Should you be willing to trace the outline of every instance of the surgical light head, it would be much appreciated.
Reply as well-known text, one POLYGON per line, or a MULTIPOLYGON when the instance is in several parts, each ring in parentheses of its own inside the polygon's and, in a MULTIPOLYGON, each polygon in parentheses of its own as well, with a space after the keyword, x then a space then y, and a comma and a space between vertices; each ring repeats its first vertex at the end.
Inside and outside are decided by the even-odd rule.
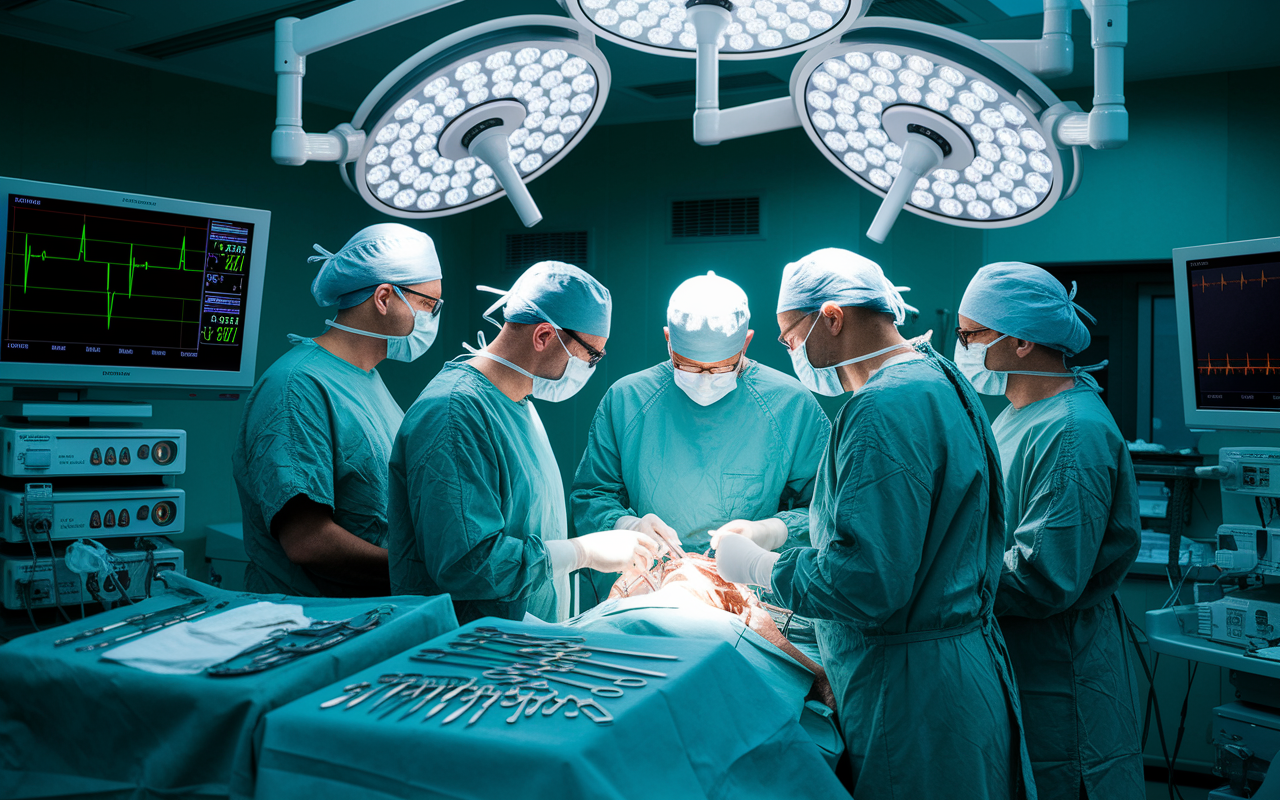
POLYGON ((967 227, 990 228, 1022 224, 1047 212, 1063 193, 1064 167, 1050 134, 1037 118, 1042 111, 1060 103, 1050 90, 1025 68, 990 45, 946 28, 910 20, 870 18, 859 21, 840 39, 803 57, 792 72, 792 95, 805 131, 829 160, 865 188, 886 198, 867 236, 881 243, 902 208, 934 220, 967 227))
POLYGON ((667 320, 672 352, 696 362, 713 363, 731 358, 744 348, 749 330, 750 315, 747 296, 737 284, 710 272, 685 281, 677 288, 671 297, 667 311, 667 320))
POLYGON ((624 46, 659 55, 694 58, 697 50, 697 37, 694 25, 689 18, 689 8, 701 5, 714 6, 724 10, 726 19, 716 43, 722 58, 739 60, 775 57, 802 51, 838 35, 857 19, 869 4, 869 0, 807 0, 803 2, 782 0, 630 0, 560 0, 561 5, 578 21, 601 36, 624 46))
POLYGON ((431 218, 462 212, 508 194, 523 222, 530 227, 542 218, 524 183, 543 174, 575 146, 597 120, 611 81, 607 64, 588 33, 564 18, 532 15, 487 22, 448 36, 414 55, 386 77, 361 104, 351 125, 365 133, 362 150, 342 167, 344 179, 372 206, 390 215, 408 218, 431 218))

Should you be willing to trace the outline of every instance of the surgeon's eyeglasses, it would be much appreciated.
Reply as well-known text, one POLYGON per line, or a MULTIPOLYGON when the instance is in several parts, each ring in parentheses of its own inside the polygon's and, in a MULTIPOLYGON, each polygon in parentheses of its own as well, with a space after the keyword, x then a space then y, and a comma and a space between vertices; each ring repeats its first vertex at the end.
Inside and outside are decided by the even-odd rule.
POLYGON ((431 301, 430 314, 434 317, 439 315, 443 304, 443 299, 425 294, 411 289, 402 285, 395 285, 402 291, 425 299, 431 301))
POLYGON ((778 342, 789 351, 793 350, 786 340, 786 336, 793 330, 815 313, 818 313, 815 311, 804 315, 780 334, 778 338, 778 342))
POLYGON ((971 337, 977 334, 990 331, 990 328, 982 327, 971 329, 965 329, 958 327, 955 330, 956 337, 964 349, 968 349, 971 337))
POLYGON ((681 363, 673 362, 675 369, 688 373, 699 374, 705 373, 714 375, 729 374, 738 370, 741 365, 743 356, 741 355, 730 365, 708 368, 701 367, 694 364, 681 363))
POLYGON ((588 365, 593 368, 606 356, 606 351, 597 350, 588 344, 574 332, 566 329, 561 329, 569 336, 585 348, 589 356, 588 365))

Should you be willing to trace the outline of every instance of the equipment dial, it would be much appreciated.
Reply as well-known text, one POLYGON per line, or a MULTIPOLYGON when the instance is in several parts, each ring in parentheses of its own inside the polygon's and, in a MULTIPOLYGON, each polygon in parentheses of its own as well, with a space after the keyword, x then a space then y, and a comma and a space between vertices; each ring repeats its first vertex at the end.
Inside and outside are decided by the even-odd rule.
POLYGON ((176 508, 172 501, 165 500, 156 503, 154 507, 151 511, 151 517, 154 524, 160 527, 165 527, 171 524, 176 515, 176 508))
POLYGON ((157 464, 163 466, 172 463, 177 454, 177 443, 167 440, 162 440, 154 445, 151 449, 152 460, 157 464))

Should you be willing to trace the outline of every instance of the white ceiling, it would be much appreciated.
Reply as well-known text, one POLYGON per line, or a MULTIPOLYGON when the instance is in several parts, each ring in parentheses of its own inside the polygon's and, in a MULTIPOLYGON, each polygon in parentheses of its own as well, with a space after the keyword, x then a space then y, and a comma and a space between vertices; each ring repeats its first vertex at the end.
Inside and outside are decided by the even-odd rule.
MULTIPOLYGON (((271 33, 267 32, 159 59, 128 52, 131 48, 274 12, 297 5, 299 0, 96 0, 91 5, 75 0, 0 0, 0 34, 34 41, 270 94, 274 93, 271 33)), ((1280 3, 1275 0, 1130 0, 1130 43, 1126 51, 1126 76, 1129 81, 1280 65, 1280 48, 1274 45, 1273 33, 1280 25, 1280 3)), ((306 101, 352 112, 367 92, 398 63, 441 36, 489 19, 527 13, 563 14, 556 0, 466 0, 308 57, 304 94, 306 101)), ((656 101, 629 89, 635 86, 692 79, 693 64, 689 60, 654 57, 601 41, 613 74, 613 87, 601 124, 688 118, 693 102, 687 97, 656 101)), ((1036 8, 1039 0, 878 0, 901 9, 938 4, 971 22, 952 26, 978 38, 1031 38, 1039 35, 1040 15, 1022 13, 1036 8)), ((1078 10, 1074 16, 1077 66, 1073 76, 1048 82, 1055 89, 1088 85, 1092 77, 1087 18, 1078 10)), ((767 71, 785 82, 797 57, 722 64, 722 75, 767 71)), ((757 90, 725 95, 725 106, 762 99, 757 90)))

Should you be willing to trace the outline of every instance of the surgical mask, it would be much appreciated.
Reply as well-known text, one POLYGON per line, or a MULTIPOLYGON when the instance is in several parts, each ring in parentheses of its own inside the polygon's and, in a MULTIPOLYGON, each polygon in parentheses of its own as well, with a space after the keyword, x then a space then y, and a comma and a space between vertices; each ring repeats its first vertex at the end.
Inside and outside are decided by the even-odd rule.
POLYGON ((1008 375, 1012 374, 1066 378, 1071 377, 1071 373, 1027 371, 993 371, 988 369, 985 364, 987 349, 1009 336, 1006 334, 989 343, 983 344, 971 342, 967 348, 958 341, 956 345, 954 360, 957 367, 973 385, 976 391, 982 394, 996 396, 1005 395, 1008 375))
POLYGON ((437 335, 439 323, 439 316, 427 311, 415 309, 407 300, 399 287, 394 287, 396 294, 409 307, 414 319, 414 328, 409 334, 401 336, 380 334, 349 327, 330 320, 325 321, 327 326, 364 336, 387 340, 387 358, 404 362, 412 362, 425 353, 433 343, 437 335))
POLYGON ((485 350, 478 350, 473 354, 478 357, 485 357, 502 364, 532 379, 533 383, 532 397, 550 402, 558 402, 572 398, 587 382, 594 373, 594 368, 571 353, 560 338, 557 330, 557 338, 569 358, 564 374, 559 379, 549 379, 537 376, 508 360, 485 350))
POLYGON ((737 388, 737 380, 742 368, 741 360, 745 356, 740 356, 738 368, 728 373, 713 374, 704 372, 693 373, 675 368, 673 359, 674 382, 691 400, 704 407, 713 404, 737 388))
POLYGON ((793 369, 797 377, 804 386, 811 391, 826 396, 834 397, 845 393, 837 371, 838 367, 869 360, 893 351, 912 346, 907 341, 861 356, 843 361, 836 364, 820 368, 814 367, 809 360, 806 348, 807 340, 816 326, 819 316, 814 322, 801 345, 790 351, 793 369))

